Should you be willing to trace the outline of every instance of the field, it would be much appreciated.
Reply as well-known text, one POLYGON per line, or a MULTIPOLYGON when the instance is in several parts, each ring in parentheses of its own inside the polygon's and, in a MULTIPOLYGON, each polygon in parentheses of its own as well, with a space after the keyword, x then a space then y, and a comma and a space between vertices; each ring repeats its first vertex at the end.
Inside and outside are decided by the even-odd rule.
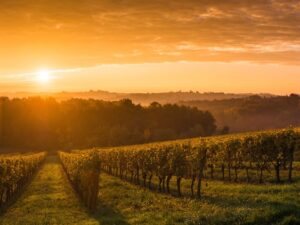
MULTIPOLYGON (((289 163, 291 159, 289 155, 279 158, 272 155, 262 158, 243 158, 244 149, 237 148, 231 143, 238 143, 243 147, 245 140, 249 140, 249 136, 237 135, 205 139, 206 145, 193 139, 196 145, 177 145, 188 140, 158 143, 139 146, 129 146, 120 148, 65 152, 47 155, 41 167, 35 167, 36 173, 31 172, 21 191, 15 188, 13 201, 2 196, 3 202, 10 202, 1 210, 0 225, 40 225, 69 224, 92 225, 96 224, 109 225, 128 225, 149 224, 175 225, 179 224, 202 225, 287 225, 300 224, 300 162, 297 161, 297 151, 295 155, 296 159, 293 163, 293 169, 292 182, 289 178, 289 163), (216 148, 215 141, 224 148, 218 148, 218 153, 224 151, 241 155, 242 164, 236 164, 234 160, 224 170, 226 177, 222 180, 220 167, 222 158, 210 153, 216 148), (201 185, 201 196, 191 196, 191 181, 193 177, 188 174, 193 165, 188 163, 196 161, 202 170, 195 170, 201 185), (238 180, 228 179, 230 165, 238 171, 238 180), (151 177, 151 188, 143 183, 143 178, 151 177), (277 178, 276 166, 280 162, 280 183, 277 178), (169 176, 169 191, 162 185, 166 180, 169 176), (215 166, 214 177, 211 176, 211 165, 215 166), (246 170, 251 180, 245 180, 246 175, 246 170), (178 180, 180 180, 180 192, 178 192, 178 180), (195 151, 202 153, 194 155, 195 151)), ((247 134, 254 137, 255 142, 251 142, 251 149, 258 149, 256 153, 265 152, 272 147, 279 155, 296 150, 297 145, 287 135, 295 134, 285 130, 281 131, 247 134), (270 142, 265 148, 260 147, 267 140, 282 143, 278 146, 289 146, 289 151, 282 147, 280 151, 270 142)), ((4 161, 8 163, 5 168, 15 168, 11 170, 2 170, 3 174, 10 177, 22 178, 22 170, 18 163, 4 161), (6 171, 18 171, 15 175, 6 171)), ((24 165, 33 158, 43 159, 44 153, 26 156, 16 154, 7 156, 21 161, 24 165)), ((2 179, 6 176, 0 178, 1 183, 0 190, 4 191, 7 183, 13 182, 12 187, 20 183, 15 179, 2 179)))
MULTIPOLYGON (((192 199, 188 197, 178 197, 155 192, 129 183, 103 173, 100 176, 100 188, 97 211, 92 214, 87 211, 71 188, 56 156, 51 156, 46 159, 45 164, 38 173, 29 187, 12 207, 1 217, 0 224, 7 225, 18 225, 25 224, 29 225, 42 224, 80 224, 84 225, 101 224, 105 225, 122 224, 213 224, 255 224, 259 225, 280 224, 300 224, 300 173, 297 173, 297 180, 292 184, 284 184, 280 185, 270 184, 261 185, 251 184, 233 184, 216 181, 208 181, 208 185, 204 187, 204 197, 200 200, 192 199)), ((188 182, 183 181, 183 193, 187 192, 189 188, 188 182)), ((175 183, 171 181, 171 187, 175 189, 175 183)))
MULTIPOLYGON (((205 187, 205 194, 202 200, 198 200, 187 198, 178 198, 152 192, 146 189, 141 189, 131 184, 125 183, 117 179, 103 174, 100 196, 105 209, 113 216, 110 218, 103 218, 104 224, 207 224, 269 224, 299 224, 300 220, 299 207, 300 207, 299 192, 300 185, 299 181, 293 184, 279 185, 257 185, 235 184, 225 184, 222 182, 209 182, 207 187, 205 187)), ((184 183, 183 190, 188 190, 188 184, 184 183)), ((106 215, 105 211, 99 215, 106 215)))

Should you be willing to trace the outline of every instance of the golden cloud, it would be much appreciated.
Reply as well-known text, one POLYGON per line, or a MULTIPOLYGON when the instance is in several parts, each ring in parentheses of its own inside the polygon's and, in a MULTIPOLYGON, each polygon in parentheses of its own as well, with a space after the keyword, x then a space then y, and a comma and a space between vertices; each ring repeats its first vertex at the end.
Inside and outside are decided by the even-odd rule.
POLYGON ((224 1, 214 0, 174 0, 170 1, 162 0, 143 1, 137 0, 87 0, 83 1, 65 0, 12 0, 0 2, 0 55, 1 59, 0 66, 3 70, 9 70, 13 67, 25 69, 40 65, 47 65, 58 68, 62 67, 87 66, 104 63, 129 63, 175 61, 250 61, 298 64, 300 53, 300 1, 292 0, 228 0, 224 1))

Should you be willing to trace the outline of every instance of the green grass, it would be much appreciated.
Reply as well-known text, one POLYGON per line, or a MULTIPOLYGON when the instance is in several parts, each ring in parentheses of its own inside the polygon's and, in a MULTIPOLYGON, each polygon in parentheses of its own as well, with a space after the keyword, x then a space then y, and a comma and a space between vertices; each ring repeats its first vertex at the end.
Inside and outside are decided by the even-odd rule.
POLYGON ((12 205, 6 213, 0 217, 0 225, 59 225, 63 224, 70 225, 77 224, 92 225, 99 224, 97 220, 89 216, 85 208, 81 204, 68 182, 57 157, 51 156, 47 158, 45 163, 32 182, 21 196, 16 203, 12 205))
MULTIPOLYGON (((300 224, 300 182, 298 181, 292 184, 272 185, 238 184, 232 184, 215 181, 209 181, 208 186, 204 185, 204 195, 202 200, 197 200, 187 197, 183 198, 179 198, 148 190, 102 173, 101 178, 100 206, 97 219, 107 225, 120 224, 164 224, 168 225, 185 224, 218 224, 222 225, 247 224, 267 225, 276 224, 289 225, 296 224, 300 224)), ((183 189, 187 194, 189 182, 183 182, 183 189)))
POLYGON ((189 186, 189 181, 184 180, 182 184, 182 190, 185 197, 179 198, 175 196, 175 180, 173 179, 171 185, 173 196, 160 193, 143 188, 103 173, 101 175, 100 183, 99 204, 97 212, 90 215, 79 200, 68 182, 56 156, 50 156, 33 181, 21 196, 0 219, 0 225, 62 225, 67 224, 94 225, 138 225, 142 224, 149 225, 175 225, 179 224, 202 225, 244 225, 291 225, 300 224, 300 175, 297 171, 295 178, 296 182, 291 184, 287 183, 278 185, 269 183, 261 185, 256 184, 226 183, 219 181, 208 181, 203 183, 203 198, 199 200, 188 198, 189 186))

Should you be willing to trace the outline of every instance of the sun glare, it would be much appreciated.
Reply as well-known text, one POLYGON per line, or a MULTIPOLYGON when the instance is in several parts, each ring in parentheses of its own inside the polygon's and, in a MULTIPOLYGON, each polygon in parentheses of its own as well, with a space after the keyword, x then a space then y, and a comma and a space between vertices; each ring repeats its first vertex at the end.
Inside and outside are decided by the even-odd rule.
POLYGON ((37 75, 37 81, 41 83, 45 83, 49 82, 50 78, 51 80, 50 72, 46 70, 42 70, 38 72, 37 75))

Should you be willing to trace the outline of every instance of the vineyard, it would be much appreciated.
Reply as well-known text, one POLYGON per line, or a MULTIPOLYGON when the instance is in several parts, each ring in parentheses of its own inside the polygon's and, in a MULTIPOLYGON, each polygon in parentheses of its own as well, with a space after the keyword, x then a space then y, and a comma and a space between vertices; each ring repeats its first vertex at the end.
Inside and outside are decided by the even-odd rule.
MULTIPOLYGON (((189 209, 193 215, 182 214, 181 217, 186 221, 200 212, 207 215, 215 204, 221 204, 220 212, 228 213, 230 208, 245 221, 249 220, 246 214, 239 214, 244 210, 230 206, 233 204, 240 204, 231 199, 234 191, 236 197, 246 204, 242 207, 257 207, 261 204, 251 202, 254 193, 258 201, 262 201, 259 196, 264 190, 269 190, 268 201, 273 201, 274 195, 271 193, 285 190, 285 199, 297 195, 300 167, 298 158, 300 147, 300 129, 285 129, 279 130, 197 138, 129 146, 83 150, 75 150, 67 152, 59 151, 57 157, 52 155, 52 162, 56 160, 59 165, 53 164, 56 174, 60 174, 59 167, 61 167, 64 175, 71 185, 77 195, 87 209, 99 217, 100 224, 126 224, 123 218, 118 216, 118 211, 111 211, 109 207, 118 207, 124 214, 137 212, 129 210, 138 206, 143 199, 150 202, 167 201, 161 204, 167 208, 176 203, 176 208, 188 201, 191 205, 189 209), (163 193, 168 195, 162 195, 157 192, 163 193), (115 220, 108 219, 112 216, 115 220), (249 193, 243 190, 251 190, 249 193)), ((0 182, 1 206, 6 205, 16 193, 18 193, 31 178, 45 157, 45 152, 36 154, 24 155, 19 154, 0 157, 0 182)), ((298 206, 286 206, 281 202, 285 215, 281 210, 273 212, 273 206, 267 211, 270 215, 275 212, 282 216, 287 215, 296 215, 296 218, 292 217, 288 220, 299 221, 297 216, 298 206)), ((229 221, 223 224, 241 224, 237 218, 227 220, 225 215, 220 217, 220 221, 229 221)), ((58 175, 48 175, 48 179, 41 174, 38 179, 43 179, 43 183, 58 179, 58 175)), ((265 220, 261 217, 255 217, 250 221, 259 221, 252 224, 269 224, 269 220, 265 220)), ((64 219, 62 214, 61 222, 52 223, 54 224, 69 224, 65 221, 77 221, 73 218, 64 219)), ((90 221, 84 211, 75 209, 77 214, 90 221)), ((42 169, 42 174, 49 174, 51 166, 49 165, 42 169)), ((183 224, 181 220, 177 221, 170 217, 170 222, 165 224, 183 224)), ((45 224, 52 224, 47 218, 41 217, 45 224)), ((166 208, 160 208, 155 214, 163 213, 166 208)), ((148 205, 143 205, 144 209, 154 210, 148 205)), ((199 221, 206 221, 203 216, 199 214, 199 221)), ((59 200, 54 198, 50 208, 59 200)), ((47 200, 56 195, 48 194, 47 200)), ((90 224, 99 224, 92 219, 90 224)), ((148 224, 156 224, 156 219, 148 224)), ((62 209, 54 208, 59 213, 62 209)), ((60 183, 60 191, 64 192, 60 183)), ((217 220, 213 216, 209 220, 217 220)), ((59 205, 64 205, 63 199, 59 205)), ((45 190, 51 190, 47 186, 45 190)), ((69 211, 68 206, 64 210, 69 211)), ((137 221, 131 224, 139 224, 137 221)))
POLYGON ((46 153, 37 153, 39 154, 20 155, 16 155, 0 156, 0 209, 6 205, 13 198, 15 194, 17 194, 26 183, 30 180, 34 173, 45 158, 46 153))
POLYGON ((83 153, 69 153, 59 152, 59 156, 63 165, 63 167, 67 175, 67 176, 74 188, 82 199, 86 206, 92 211, 96 209, 97 198, 98 194, 99 186, 99 179, 100 165, 99 160, 97 154, 83 153))
POLYGON ((264 183, 264 173, 270 174, 273 169, 275 179, 278 183, 282 181, 281 173, 285 172, 287 181, 291 182, 293 169, 294 154, 299 148, 300 144, 299 131, 291 129, 283 130, 250 133, 234 135, 192 139, 185 140, 115 148, 101 149, 99 151, 101 161, 102 169, 108 173, 148 187, 151 189, 153 176, 158 177, 158 190, 169 193, 169 184, 172 177, 176 177, 177 189, 178 195, 181 196, 181 181, 183 178, 191 180, 190 190, 193 197, 195 182, 197 182, 197 189, 196 193, 197 197, 201 197, 201 182, 203 178, 215 179, 219 179, 230 182, 255 182, 264 183))
POLYGON ((273 171, 273 180, 278 183, 284 180, 292 182, 294 155, 300 148, 300 133, 298 129, 286 129, 282 130, 278 130, 221 136, 189 139, 174 141, 131 146, 119 147, 85 151, 73 151, 72 153, 58 152, 65 171, 71 183, 85 204, 93 212, 96 208, 99 185, 100 164, 102 170, 110 174, 144 187, 151 189, 156 189, 161 192, 165 192, 170 194, 170 183, 173 177, 176 179, 177 196, 182 196, 181 185, 182 179, 190 180, 190 195, 193 197, 201 198, 202 179, 217 179, 228 182, 234 182, 261 183, 266 182, 264 174, 269 174, 273 171), (153 180, 158 180, 157 184, 154 184, 153 180), (281 174, 285 174, 284 179, 281 174))

